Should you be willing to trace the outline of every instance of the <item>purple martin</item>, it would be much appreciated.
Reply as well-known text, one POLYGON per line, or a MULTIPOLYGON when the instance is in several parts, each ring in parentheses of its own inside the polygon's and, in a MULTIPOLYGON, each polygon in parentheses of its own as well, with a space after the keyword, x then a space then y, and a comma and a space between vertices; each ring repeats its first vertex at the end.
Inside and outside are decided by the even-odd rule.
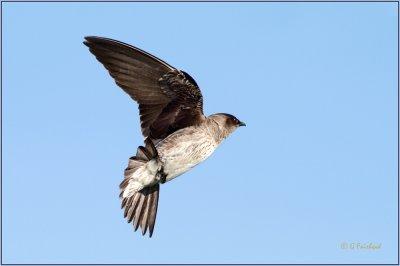
POLYGON ((203 98, 199 87, 194 79, 188 74, 171 66, 162 60, 148 53, 133 46, 111 39, 99 37, 85 37, 84 43, 99 62, 103 64, 118 85, 134 100, 139 104, 141 127, 145 145, 137 148, 136 155, 130 158, 124 173, 124 179, 120 185, 122 205, 124 216, 128 222, 132 222, 135 230, 140 226, 143 236, 148 231, 151 238, 154 229, 158 204, 160 184, 167 182, 184 173, 209 157, 221 143, 227 137, 239 127, 246 125, 234 116, 226 113, 221 113, 205 116, 203 112, 203 98))

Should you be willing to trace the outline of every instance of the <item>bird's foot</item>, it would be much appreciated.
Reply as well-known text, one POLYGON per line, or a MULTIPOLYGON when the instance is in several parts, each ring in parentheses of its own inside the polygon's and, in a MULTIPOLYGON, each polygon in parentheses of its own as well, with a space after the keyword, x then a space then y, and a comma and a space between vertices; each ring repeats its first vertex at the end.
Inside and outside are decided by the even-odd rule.
POLYGON ((166 181, 167 174, 164 173, 164 170, 162 166, 158 173, 159 182, 162 184, 164 184, 166 181))

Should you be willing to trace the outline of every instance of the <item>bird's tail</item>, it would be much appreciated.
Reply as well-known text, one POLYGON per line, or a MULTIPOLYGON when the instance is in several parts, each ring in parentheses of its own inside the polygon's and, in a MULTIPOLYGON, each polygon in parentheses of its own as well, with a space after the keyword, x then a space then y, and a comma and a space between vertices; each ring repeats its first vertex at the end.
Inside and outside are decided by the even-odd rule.
POLYGON ((121 192, 120 197, 122 200, 121 209, 125 208, 124 213, 124 217, 127 218, 128 223, 133 222, 134 229, 137 230, 140 225, 143 236, 148 229, 150 238, 152 236, 156 218, 159 195, 159 184, 157 183, 147 186, 143 185, 143 181, 148 173, 149 164, 156 162, 158 157, 157 151, 152 141, 146 138, 145 147, 141 146, 138 147, 136 156, 130 157, 128 166, 125 171, 125 177, 120 186, 121 192), (135 178, 136 175, 139 178, 135 178))

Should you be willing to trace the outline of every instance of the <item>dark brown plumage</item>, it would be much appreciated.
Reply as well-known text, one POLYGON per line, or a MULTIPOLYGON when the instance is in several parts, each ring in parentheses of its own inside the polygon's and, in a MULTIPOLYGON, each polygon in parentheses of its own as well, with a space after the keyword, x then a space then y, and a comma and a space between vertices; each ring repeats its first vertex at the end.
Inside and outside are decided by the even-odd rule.
POLYGON ((142 131, 144 137, 150 137, 153 139, 162 139, 179 129, 200 123, 204 119, 203 110, 203 101, 201 92, 199 88, 192 78, 187 73, 177 70, 163 61, 133 46, 117 41, 105 38, 97 37, 86 37, 84 43, 109 72, 117 84, 139 104, 140 115, 142 131))

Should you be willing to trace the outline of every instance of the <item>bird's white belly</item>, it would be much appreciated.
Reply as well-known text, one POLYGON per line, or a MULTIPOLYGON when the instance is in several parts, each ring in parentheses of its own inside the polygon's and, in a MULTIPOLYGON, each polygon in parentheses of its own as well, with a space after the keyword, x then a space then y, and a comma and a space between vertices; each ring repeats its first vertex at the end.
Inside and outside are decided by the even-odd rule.
POLYGON ((166 175, 167 173, 166 182, 182 174, 206 159, 214 152, 218 145, 213 139, 202 134, 194 134, 189 137, 186 135, 177 135, 175 138, 164 143, 162 142, 157 145, 160 160, 163 164, 163 170, 166 175))

